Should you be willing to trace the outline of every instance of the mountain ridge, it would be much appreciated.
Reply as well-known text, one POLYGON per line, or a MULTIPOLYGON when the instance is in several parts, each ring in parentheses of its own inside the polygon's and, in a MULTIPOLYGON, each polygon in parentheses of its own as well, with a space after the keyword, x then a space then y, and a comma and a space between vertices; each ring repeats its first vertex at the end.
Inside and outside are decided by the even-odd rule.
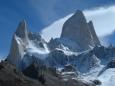
MULTIPOLYGON (((28 27, 27 26, 26 21, 22 21, 19 25, 16 31, 13 36, 11 47, 11 49, 8 56, 6 60, 7 62, 16 66, 17 70, 23 72, 24 75, 32 79, 33 77, 36 81, 35 77, 36 79, 42 78, 44 81, 44 74, 46 78, 46 80, 50 80, 48 82, 52 81, 52 80, 57 83, 56 80, 60 82, 63 86, 67 85, 72 85, 73 82, 75 86, 78 84, 78 86, 96 86, 96 85, 101 83, 101 80, 103 83, 103 80, 98 77, 99 73, 106 67, 108 63, 115 59, 115 47, 106 47, 102 46, 96 34, 92 21, 88 22, 87 21, 82 11, 79 10, 64 23, 61 37, 53 39, 53 38, 49 41, 51 42, 46 42, 39 33, 36 34, 28 31, 28 27), (47 75, 50 71, 51 75, 47 75), (38 65, 36 67, 35 63, 36 64, 38 65), (40 74, 40 75, 37 74, 41 73, 40 74), (67 84, 64 83, 69 83, 67 84)), ((55 85, 55 83, 48 83, 50 86, 50 84, 55 85)), ((100 76, 101 78, 101 73, 100 76)))

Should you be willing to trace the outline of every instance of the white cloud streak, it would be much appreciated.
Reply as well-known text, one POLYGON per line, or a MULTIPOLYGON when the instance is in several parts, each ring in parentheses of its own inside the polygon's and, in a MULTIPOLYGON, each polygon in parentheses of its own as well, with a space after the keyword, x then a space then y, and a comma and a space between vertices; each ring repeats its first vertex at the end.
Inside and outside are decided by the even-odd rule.
MULTIPOLYGON (((83 11, 87 19, 87 21, 92 20, 94 24, 95 29, 98 36, 102 36, 110 33, 114 30, 115 30, 115 5, 107 7, 102 7, 89 10, 85 10, 83 11)), ((63 18, 56 21, 52 24, 42 30, 42 36, 45 40, 49 41, 51 37, 53 38, 60 37, 61 31, 62 31, 62 27, 64 23, 67 19, 73 15, 74 14, 71 14, 63 18)))
POLYGON ((52 38, 55 38, 60 37, 62 30, 63 25, 65 21, 73 15, 74 14, 71 14, 67 16, 54 22, 54 23, 43 29, 41 33, 42 37, 47 41, 48 41, 52 38))
POLYGON ((115 23, 114 25, 115 19, 115 5, 107 7, 102 7, 95 9, 89 10, 85 10, 84 13, 88 21, 91 20, 93 21, 96 32, 98 35, 99 36, 103 36, 110 33, 114 30, 115 30, 115 23))

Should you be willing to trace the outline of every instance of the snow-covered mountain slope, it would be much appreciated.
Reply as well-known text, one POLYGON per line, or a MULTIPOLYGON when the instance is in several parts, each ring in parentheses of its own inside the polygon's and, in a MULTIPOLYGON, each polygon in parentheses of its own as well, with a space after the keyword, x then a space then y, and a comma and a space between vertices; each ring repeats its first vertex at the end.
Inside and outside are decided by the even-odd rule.
POLYGON ((67 52, 65 49, 66 52, 64 52, 64 50, 56 49, 54 50, 50 53, 48 58, 46 58, 46 61, 50 64, 48 65, 54 66, 58 66, 56 67, 60 66, 63 66, 69 63, 70 63, 76 67, 78 71, 80 71, 82 73, 86 73, 90 72, 93 67, 93 70, 98 67, 98 68, 103 66, 103 67, 107 65, 111 60, 115 59, 115 52, 114 54, 115 48, 106 48, 102 46, 103 47, 96 47, 90 50, 84 51, 86 52, 75 52, 67 53, 67 52))
POLYGON ((102 82, 102 85, 100 86, 114 86, 115 84, 115 68, 109 68, 111 69, 106 69, 108 70, 104 71, 102 75, 97 78, 102 82))

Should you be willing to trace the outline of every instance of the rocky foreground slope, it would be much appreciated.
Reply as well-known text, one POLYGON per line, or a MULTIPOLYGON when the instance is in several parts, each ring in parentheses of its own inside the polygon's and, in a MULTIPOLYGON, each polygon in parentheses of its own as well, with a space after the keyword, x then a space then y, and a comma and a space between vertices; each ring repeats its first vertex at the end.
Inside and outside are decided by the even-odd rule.
POLYGON ((43 71, 43 69, 38 70, 35 65, 36 64, 33 64, 22 72, 17 70, 17 68, 13 65, 7 62, 8 61, 4 61, 0 63, 0 86, 96 86, 93 83, 83 82, 79 80, 72 80, 72 79, 68 81, 66 81, 62 80, 61 76, 55 74, 55 71, 51 70, 52 69, 47 69, 46 71, 45 67, 43 71), (43 73, 44 71, 43 75, 40 75, 42 70, 43 73))

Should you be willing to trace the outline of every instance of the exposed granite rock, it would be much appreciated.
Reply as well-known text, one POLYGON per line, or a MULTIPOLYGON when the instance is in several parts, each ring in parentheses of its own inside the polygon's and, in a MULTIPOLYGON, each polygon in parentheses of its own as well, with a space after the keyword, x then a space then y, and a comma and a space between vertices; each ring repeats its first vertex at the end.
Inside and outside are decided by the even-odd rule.
POLYGON ((89 21, 88 26, 89 24, 89 29, 92 35, 94 44, 96 45, 100 45, 100 42, 97 36, 94 28, 93 23, 92 21, 89 21))
POLYGON ((29 43, 28 40, 28 33, 26 25, 26 23, 27 22, 24 21, 20 22, 20 23, 16 31, 13 36, 12 43, 11 41, 11 46, 9 54, 7 58, 8 61, 13 64, 19 69, 21 69, 21 59, 23 58, 25 50, 29 43))
POLYGON ((12 41, 10 52, 7 58, 8 61, 13 64, 19 69, 21 68, 21 60, 24 54, 25 46, 23 46, 23 44, 20 40, 16 38, 16 35, 14 35, 12 41))
POLYGON ((28 36, 30 40, 41 41, 41 35, 38 33, 34 33, 30 32, 29 31, 28 36))
POLYGON ((54 49, 59 48, 63 50, 70 50, 76 52, 78 51, 78 53, 81 49, 79 45, 74 41, 70 40, 67 38, 58 38, 54 39, 51 39, 49 43, 48 44, 48 45, 51 51, 52 50, 56 50, 54 49))
POLYGON ((92 47, 93 47, 98 44, 100 44, 100 43, 96 34, 94 30, 93 26, 91 22, 88 24, 83 13, 81 12, 83 11, 78 10, 77 12, 64 23, 62 31, 61 38, 67 38, 73 41, 74 41, 80 46, 81 50, 81 51, 89 49, 92 47))
POLYGON ((25 44, 28 44, 28 32, 27 25, 25 20, 24 20, 20 22, 18 27, 15 33, 15 35, 21 38, 25 44))
POLYGON ((110 61, 107 65, 107 68, 115 68, 115 60, 110 61))
POLYGON ((47 59, 46 57, 46 64, 50 65, 51 67, 62 66, 66 65, 68 61, 68 59, 66 55, 65 55, 63 51, 57 50, 53 50, 49 55, 47 59))

